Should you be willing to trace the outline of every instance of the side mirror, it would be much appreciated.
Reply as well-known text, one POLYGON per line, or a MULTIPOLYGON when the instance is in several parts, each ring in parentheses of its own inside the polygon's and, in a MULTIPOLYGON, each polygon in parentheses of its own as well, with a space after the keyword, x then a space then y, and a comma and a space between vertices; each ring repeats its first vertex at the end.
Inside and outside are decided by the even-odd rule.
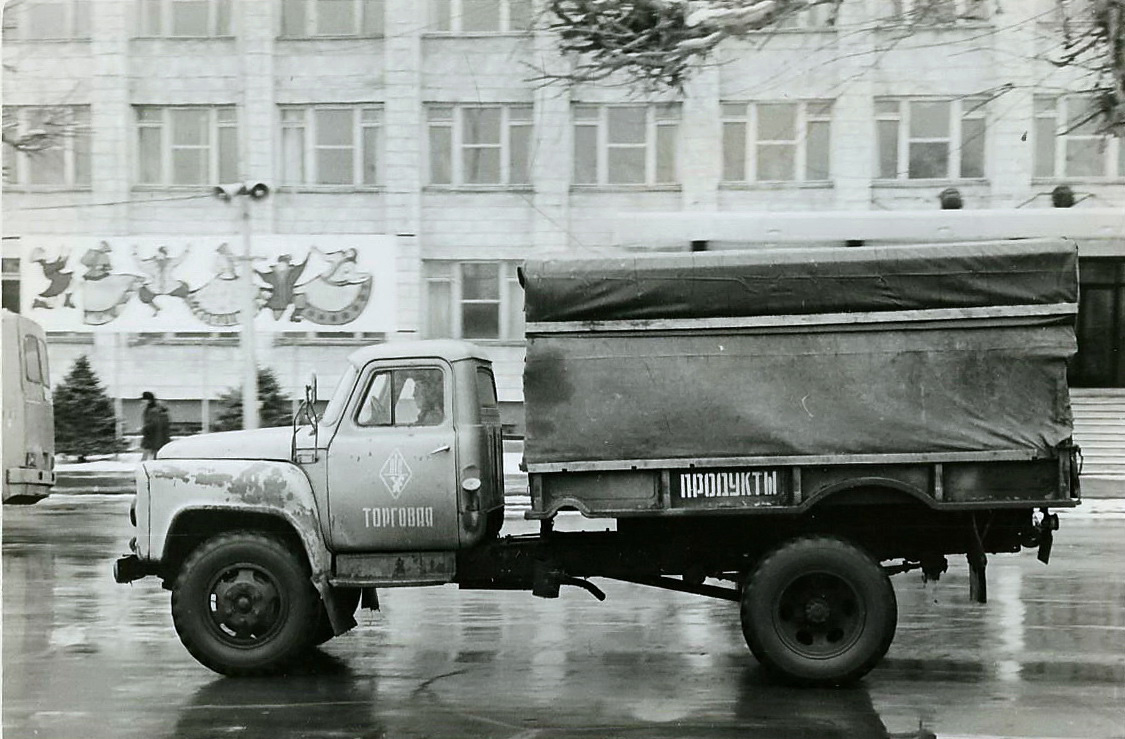
POLYGON ((313 406, 317 401, 317 378, 315 372, 311 372, 309 378, 309 380, 305 387, 306 402, 313 406))

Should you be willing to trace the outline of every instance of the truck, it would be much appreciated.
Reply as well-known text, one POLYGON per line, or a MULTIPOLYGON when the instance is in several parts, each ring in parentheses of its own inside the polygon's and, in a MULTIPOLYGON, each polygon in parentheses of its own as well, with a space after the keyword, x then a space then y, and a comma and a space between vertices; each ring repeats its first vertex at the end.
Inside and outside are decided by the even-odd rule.
POLYGON ((2 367, 3 452, 2 500, 4 504, 33 504, 48 496, 56 481, 54 419, 45 333, 41 326, 25 316, 2 309, 2 343, 4 347, 2 367))
POLYGON ((320 414, 314 378, 291 427, 208 434, 174 441, 137 469, 131 550, 114 564, 117 583, 155 575, 170 590, 173 623, 185 647, 202 665, 231 676, 279 671, 311 648, 353 628, 358 607, 377 609, 380 588, 450 585, 468 589, 522 590, 550 599, 571 585, 604 600, 597 577, 737 602, 748 649, 771 674, 798 685, 832 685, 857 681, 882 659, 894 638, 898 610, 890 576, 918 569, 927 580, 940 578, 953 554, 966 556, 972 601, 987 601, 987 555, 1033 548, 1048 562, 1060 510, 1078 505, 1080 454, 1072 439, 1066 367, 1076 348, 1077 248, 1066 240, 1020 240, 966 244, 756 250, 530 259, 522 266, 527 338, 523 376, 526 422, 523 458, 534 534, 503 535, 505 502, 502 428, 493 370, 485 349, 462 341, 425 340, 378 344, 356 350, 320 414), (557 531, 556 518, 565 511, 612 524, 603 530, 557 531), (438 398, 439 413, 420 412, 425 398, 438 398))

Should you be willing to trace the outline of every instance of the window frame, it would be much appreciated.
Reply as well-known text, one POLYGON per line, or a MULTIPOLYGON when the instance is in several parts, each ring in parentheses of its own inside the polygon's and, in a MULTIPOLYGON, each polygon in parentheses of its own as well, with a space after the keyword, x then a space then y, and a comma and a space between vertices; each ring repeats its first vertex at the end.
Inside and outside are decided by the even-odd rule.
POLYGON ((723 185, 754 184, 830 184, 832 180, 832 123, 835 101, 818 99, 814 100, 766 101, 721 101, 721 112, 723 159, 720 181, 723 185), (759 108, 766 105, 796 105, 793 139, 759 139, 759 108), (793 177, 789 179, 763 179, 758 176, 759 149, 762 145, 773 146, 792 146, 794 150, 793 165, 793 177), (828 141, 827 158, 824 178, 809 177, 809 155, 808 146, 810 125, 827 124, 828 141), (727 124, 743 126, 743 157, 741 178, 728 178, 726 168, 727 124), (812 110, 817 106, 827 107, 827 113, 812 110), (735 112, 738 108, 742 109, 740 114, 735 112))
POLYGON ((19 3, 3 9, 3 42, 39 42, 88 41, 92 38, 90 5, 94 4, 88 0, 25 0, 19 3), (61 35, 31 36, 30 31, 29 13, 35 6, 50 6, 53 5, 63 6, 63 30, 61 35))
POLYGON ((531 103, 454 104, 433 102, 425 104, 427 187, 443 188, 532 189, 531 155, 534 138, 534 109, 531 103), (497 143, 465 143, 466 111, 500 110, 499 139, 497 143), (499 151, 498 182, 466 182, 465 159, 467 151, 474 149, 495 149, 499 151), (435 134, 441 130, 448 139, 448 149, 445 153, 449 169, 448 181, 440 181, 437 177, 435 134), (515 179, 516 168, 514 160, 513 132, 523 129, 525 137, 526 170, 522 179, 515 179), (437 117, 438 112, 449 110, 449 117, 437 117))
POLYGON ((449 385, 450 381, 445 369, 442 365, 421 364, 419 365, 379 365, 372 368, 367 377, 363 389, 351 415, 351 422, 354 427, 361 429, 437 428, 449 425, 451 417, 449 385), (397 416, 406 380, 415 383, 411 390, 410 400, 415 401, 414 395, 417 391, 417 379, 413 376, 423 372, 437 373, 441 381, 441 403, 442 419, 439 423, 422 425, 418 423, 417 414, 412 422, 399 422, 397 416), (388 422, 382 423, 361 422, 361 420, 377 380, 382 375, 389 375, 390 390, 387 407, 388 422))
POLYGON ((917 12, 915 8, 922 4, 931 5, 936 4, 936 0, 882 0, 878 3, 874 3, 876 22, 915 25, 959 26, 988 23, 992 20, 992 14, 989 9, 987 0, 944 0, 952 7, 953 15, 943 18, 917 12))
POLYGON ((385 141, 384 107, 382 103, 366 102, 360 103, 289 104, 278 105, 278 124, 280 141, 278 148, 278 170, 281 188, 306 189, 372 190, 382 188, 385 141), (347 146, 320 144, 317 139, 319 120, 317 113, 327 111, 349 112, 351 116, 351 145, 347 146), (351 149, 352 179, 351 183, 335 183, 319 182, 320 172, 319 151, 345 148, 351 149), (300 181, 291 176, 287 140, 287 131, 299 131, 301 146, 300 181), (374 175, 369 183, 366 176, 369 154, 374 163, 374 175), (369 151, 366 135, 372 129, 375 133, 374 151, 369 151), (286 113, 301 113, 301 120, 286 120, 286 113))
POLYGON ((386 12, 387 0, 350 0, 352 7, 352 30, 344 33, 336 32, 326 33, 320 31, 321 20, 319 0, 282 0, 278 21, 278 37, 282 39, 321 39, 344 38, 384 38, 386 33, 386 12), (295 32, 287 27, 287 9, 292 3, 298 5, 301 9, 303 28, 301 32, 295 32), (378 6, 376 11, 378 15, 377 30, 368 31, 369 10, 374 6, 378 6))
POLYGON ((837 31, 839 9, 842 0, 834 4, 830 3, 818 4, 792 12, 782 16, 777 23, 776 30, 785 31, 837 31))
POLYGON ((136 130, 135 142, 136 160, 134 175, 136 184, 141 187, 196 187, 235 179, 240 168, 241 152, 239 117, 238 105, 133 105, 136 130), (174 143, 174 113, 181 111, 201 111, 207 111, 207 143, 203 146, 174 143), (203 183, 174 181, 174 151, 206 148, 207 165, 203 183), (158 181, 146 180, 145 174, 146 162, 143 158, 142 131, 158 131, 160 156, 158 181), (233 129, 234 135, 230 156, 223 150, 222 133, 233 129), (147 111, 158 111, 160 115, 159 121, 144 121, 142 114, 147 111), (223 113, 229 113, 229 119, 223 120, 223 113))
POLYGON ((517 268, 523 260, 470 259, 466 260, 424 260, 422 270, 423 291, 422 332, 426 338, 448 338, 497 343, 523 342, 525 338, 525 323, 523 319, 523 292, 518 280, 517 268), (464 299, 464 266, 469 264, 498 265, 497 300, 464 299), (498 313, 496 338, 466 335, 464 324, 464 304, 483 304, 495 301, 498 313), (449 325, 449 332, 434 332, 433 320, 438 310, 443 311, 442 316, 449 325), (447 292, 444 306, 435 306, 434 285, 444 285, 447 292))
POLYGON ((1125 179, 1125 143, 1120 138, 1102 133, 1070 133, 1073 117, 1070 112, 1071 105, 1076 102, 1090 100, 1084 95, 1036 95, 1033 100, 1032 151, 1032 164, 1033 180, 1084 180, 1104 182, 1125 179), (1100 142, 1105 145, 1100 155, 1102 174, 1072 174, 1067 171, 1067 151, 1070 143, 1079 141, 1100 142), (1054 144, 1051 148, 1051 173, 1043 173, 1040 166, 1039 145, 1042 134, 1041 124, 1052 123, 1054 144), (1045 104, 1052 106, 1049 112, 1041 108, 1045 104))
POLYGON ((988 98, 972 96, 959 98, 879 97, 875 99, 874 119, 875 123, 874 148, 875 159, 874 182, 879 183, 904 182, 978 182, 987 180, 989 161, 987 141, 989 132, 988 98), (947 165, 945 175, 936 177, 910 177, 911 144, 946 143, 947 165), (911 130, 913 105, 943 103, 948 105, 947 136, 915 136, 911 130), (980 152, 980 176, 964 176, 965 121, 984 121, 980 152), (879 123, 887 121, 896 121, 895 172, 893 176, 885 176, 881 170, 883 146, 879 123), (898 107, 896 112, 880 111, 879 105, 893 103, 898 107))
POLYGON ((192 39, 209 38, 234 38, 234 0, 136 0, 137 12, 137 37, 144 38, 192 39), (175 29, 175 16, 174 9, 177 3, 205 2, 207 6, 206 32, 199 34, 177 33, 175 29))
POLYGON ((680 102, 639 104, 610 104, 574 102, 571 107, 572 150, 571 163, 571 183, 573 187, 602 188, 675 188, 681 185, 680 159, 682 107, 680 102), (632 142, 610 142, 609 117, 611 109, 634 109, 645 108, 645 135, 643 145, 632 142), (609 169, 610 152, 614 149, 641 148, 645 149, 645 174, 643 182, 618 182, 611 179, 609 169), (578 131, 583 128, 593 128, 595 135, 595 182, 579 181, 579 164, 578 131), (672 140, 671 159, 671 180, 658 179, 663 168, 659 156, 661 129, 671 129, 672 140), (593 110, 597 115, 586 115, 593 110))
POLYGON ((464 31, 464 10, 465 0, 427 0, 427 20, 426 33, 436 35, 469 35, 530 34, 535 28, 535 11, 531 0, 495 0, 497 6, 498 28, 494 30, 471 29, 464 31), (522 4, 528 6, 526 28, 514 27, 512 15, 512 5, 522 4))
POLYGON ((62 182, 32 183, 30 173, 34 168, 36 154, 22 151, 9 150, 8 159, 12 165, 4 170, 4 186, 25 190, 86 190, 92 188, 92 155, 93 133, 91 122, 91 105, 55 105, 51 106, 5 106, 4 112, 5 122, 14 119, 18 137, 30 129, 29 119, 36 111, 56 111, 65 121, 59 127, 63 130, 56 134, 62 142, 62 182), (66 132, 67 128, 73 129, 71 133, 66 132))

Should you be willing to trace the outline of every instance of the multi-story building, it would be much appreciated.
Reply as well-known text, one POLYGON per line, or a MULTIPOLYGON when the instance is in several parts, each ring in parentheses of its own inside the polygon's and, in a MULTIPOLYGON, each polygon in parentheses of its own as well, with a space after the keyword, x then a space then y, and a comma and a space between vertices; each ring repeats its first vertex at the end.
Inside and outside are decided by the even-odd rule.
MULTIPOLYGON (((491 347, 508 424, 521 427, 522 302, 515 267, 529 255, 613 250, 622 214, 936 210, 943 190, 956 187, 965 209, 1051 209, 1053 188, 1065 183, 1076 195, 1075 208, 1125 208, 1125 141, 1098 135, 1076 71, 1050 63, 1061 29, 1056 0, 995 3, 966 0, 912 0, 844 0, 835 11, 815 6, 779 29, 726 41, 681 94, 639 95, 617 84, 549 85, 536 78, 568 69, 531 0, 21 0, 4 12, 3 97, 6 134, 42 137, 51 144, 41 151, 4 150, 4 301, 47 327, 55 383, 79 354, 88 354, 131 429, 138 425, 141 390, 168 399, 181 426, 208 427, 217 395, 240 382, 238 266, 249 253, 257 278, 257 356, 294 395, 311 369, 330 384, 352 346, 375 340, 447 336, 469 338, 491 347), (265 182, 268 197, 214 198, 215 184, 265 182)), ((1125 405, 1125 239, 1083 241, 1080 353, 1072 374, 1079 420, 1110 466, 1122 467, 1125 405)))

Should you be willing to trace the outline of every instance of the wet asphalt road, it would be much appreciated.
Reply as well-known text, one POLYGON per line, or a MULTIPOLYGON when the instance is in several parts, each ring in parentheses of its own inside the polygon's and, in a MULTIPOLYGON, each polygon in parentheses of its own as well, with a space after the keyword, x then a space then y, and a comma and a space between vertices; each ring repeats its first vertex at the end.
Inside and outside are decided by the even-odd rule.
POLYGON ((324 646, 300 673, 281 678, 237 680, 218 677, 197 664, 178 643, 169 614, 169 596, 152 577, 125 587, 113 583, 109 568, 131 534, 126 496, 56 496, 33 507, 3 509, 3 728, 5 737, 250 737, 756 737, 1125 737, 1125 519, 1064 516, 1050 567, 1043 567, 1031 552, 990 558, 990 604, 970 605, 963 559, 951 559, 951 573, 924 589, 916 572, 895 577, 901 611, 898 633, 887 659, 855 688, 801 691, 768 683, 744 645, 735 604, 605 581, 606 603, 569 588, 558 601, 543 601, 524 593, 458 591, 453 587, 381 591, 382 613, 360 612, 360 628, 324 646))

